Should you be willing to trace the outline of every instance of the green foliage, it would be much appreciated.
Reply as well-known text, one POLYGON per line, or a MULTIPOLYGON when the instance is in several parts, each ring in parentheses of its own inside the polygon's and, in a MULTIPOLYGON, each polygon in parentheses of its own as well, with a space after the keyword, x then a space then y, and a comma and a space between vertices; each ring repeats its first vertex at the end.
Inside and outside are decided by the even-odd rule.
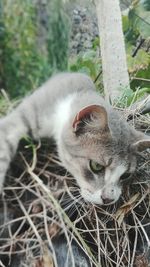
POLYGON ((56 2, 53 12, 49 9, 48 20, 48 36, 46 46, 44 53, 38 41, 38 36, 40 33, 38 27, 38 22, 37 7, 34 0, 13 0, 15 1, 7 0, 1 0, 0 27, 0 78, 1 76, 0 85, 8 92, 11 97, 15 97, 19 95, 23 95, 28 91, 39 86, 42 83, 56 70, 64 70, 67 66, 67 46, 68 38, 67 40, 68 29, 64 20, 60 14, 60 5, 58 5, 58 0, 52 2, 56 2), (65 31, 65 35, 62 39, 60 35, 56 35, 56 32, 60 32, 65 31))
POLYGON ((134 26, 142 37, 147 38, 150 36, 150 11, 145 8, 145 4, 147 3, 146 0, 144 5, 143 1, 139 1, 139 2, 129 13, 130 20, 132 20, 134 25, 134 26))
MULTIPOLYGON (((46 40, 44 45, 44 49, 39 45, 38 36, 40 34, 38 26, 39 21, 38 16, 37 7, 34 0, 1 0, 0 3, 0 87, 5 89, 11 97, 23 95, 28 91, 38 86, 50 76, 53 72, 66 70, 68 62, 68 33, 69 29, 68 24, 68 20, 63 11, 62 1, 58 0, 53 1, 49 0, 46 8, 47 22, 47 26, 46 40)), ((149 83, 145 79, 149 79, 150 67, 150 56, 141 48, 135 57, 132 57, 132 53, 135 48, 139 34, 146 39, 149 35, 150 29, 150 0, 136 0, 130 7, 129 12, 122 17, 126 43, 127 58, 129 73, 133 76, 139 78, 131 81, 131 89, 125 89, 124 99, 127 105, 139 99, 143 93, 149 93, 149 83), (138 89, 138 94, 136 88, 139 86, 145 89, 138 89), (142 77, 144 81, 139 81, 142 77)), ((76 57, 70 60, 68 70, 83 72, 90 75, 94 82, 102 69, 100 56, 98 54, 99 38, 95 38, 92 49, 90 51, 80 54, 76 57)), ((101 90, 102 86, 101 79, 98 79, 97 85, 101 90)))
POLYGON ((150 1, 148 0, 142 0, 144 1, 140 1, 142 2, 145 9, 145 10, 150 11, 150 1))
POLYGON ((143 40, 148 38, 150 34, 150 1, 148 0, 136 0, 138 1, 133 1, 133 3, 126 14, 124 13, 122 18, 123 24, 123 28, 125 36, 126 46, 127 57, 128 69, 132 79, 132 77, 138 77, 139 79, 137 80, 132 80, 131 84, 131 88, 135 91, 138 86, 143 87, 145 87, 150 86, 150 84, 148 81, 140 80, 140 78, 149 79, 148 74, 150 70, 150 56, 147 52, 147 51, 143 49, 143 47, 139 49, 135 56, 133 58, 132 54, 135 49, 137 45, 137 39, 140 35, 142 39, 143 37, 144 39, 143 40))
MULTIPOLYGON (((128 69, 131 76, 131 89, 128 88, 124 89, 123 95, 119 101, 120 105, 125 107, 130 105, 136 101, 140 100, 143 96, 150 93, 149 85, 150 85, 149 77, 150 69, 150 56, 144 49, 140 49, 136 55, 136 56, 132 57, 133 52, 137 43, 137 39, 140 34, 140 27, 143 26, 143 21, 138 17, 143 15, 139 13, 143 11, 146 1, 134 1, 134 5, 132 5, 127 13, 122 16, 123 25, 123 29, 125 34, 126 48, 128 69)), ((70 61, 69 68, 72 71, 78 71, 83 72, 91 76, 94 81, 102 69, 101 62, 97 53, 99 46, 99 38, 96 38, 93 43, 93 48, 89 51, 78 55, 77 57, 70 61)), ((102 81, 100 80, 97 84, 99 89, 102 89, 102 81)), ((144 29, 145 31, 145 35, 148 30, 144 29)))
POLYGON ((96 52, 97 48, 98 47, 100 46, 100 38, 98 37, 96 37, 93 42, 93 48, 96 52))
POLYGON ((130 106, 136 102, 142 100, 146 95, 150 93, 150 88, 145 88, 139 89, 141 88, 136 89, 135 93, 132 89, 128 88, 124 88, 124 90, 122 91, 124 91, 122 95, 117 102, 117 106, 122 107, 120 108, 125 108, 130 106))
POLYGON ((50 1, 48 6, 49 8, 50 13, 48 17, 49 22, 48 33, 47 42, 48 40, 47 47, 48 45, 49 62, 51 66, 52 64, 54 71, 58 70, 62 71, 67 69, 68 63, 68 46, 69 40, 68 29, 68 19, 66 15, 63 11, 62 1, 58 0, 54 0, 56 1, 50 1))
POLYGON ((134 74, 134 78, 131 81, 131 88, 134 88, 132 89, 139 87, 141 88, 146 87, 150 88, 150 63, 149 66, 145 69, 140 69, 134 74))
POLYGON ((131 18, 131 12, 133 11, 130 11, 129 14, 123 15, 122 17, 123 29, 125 37, 125 40, 130 43, 130 44, 135 45, 137 39, 139 35, 139 33, 137 29, 135 28, 134 23, 131 18))
MULTIPOLYGON (((89 51, 82 53, 81 53, 76 57, 70 61, 69 68, 70 71, 80 72, 84 73, 88 75, 95 81, 97 77, 102 70, 101 60, 99 56, 97 55, 97 51, 95 50, 89 50, 89 51)), ((100 79, 99 79, 97 83, 97 85, 99 88, 100 90, 102 87, 102 83, 100 79)))
POLYGON ((86 52, 82 54, 82 53, 77 56, 78 57, 74 59, 73 62, 70 63, 70 70, 73 71, 77 71, 85 73, 91 76, 93 79, 94 80, 98 74, 101 68, 101 61, 96 55, 96 51, 92 50, 86 52))
POLYGON ((0 117, 2 117, 7 114, 8 108, 9 110, 9 104, 11 103, 8 103, 8 102, 5 98, 0 96, 0 117))
POLYGON ((148 68, 150 63, 150 55, 146 52, 144 50, 140 49, 135 57, 132 57, 132 53, 134 49, 134 46, 128 45, 128 43, 126 47, 127 55, 127 60, 129 73, 134 73, 140 70, 140 69, 144 69, 144 70, 148 68))
POLYGON ((148 0, 140 0, 133 2, 128 11, 127 14, 124 14, 122 20, 123 24, 123 28, 125 35, 127 41, 132 43, 133 44, 136 40, 139 35, 143 37, 144 38, 148 38, 150 34, 150 1, 148 0))

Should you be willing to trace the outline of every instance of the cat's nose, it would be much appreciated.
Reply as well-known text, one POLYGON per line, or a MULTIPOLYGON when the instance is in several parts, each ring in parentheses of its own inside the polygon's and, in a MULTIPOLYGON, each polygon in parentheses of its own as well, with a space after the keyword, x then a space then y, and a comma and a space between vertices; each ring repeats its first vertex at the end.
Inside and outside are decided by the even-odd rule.
POLYGON ((114 201, 113 200, 113 199, 106 198, 102 196, 101 197, 103 201, 103 204, 109 204, 114 201))

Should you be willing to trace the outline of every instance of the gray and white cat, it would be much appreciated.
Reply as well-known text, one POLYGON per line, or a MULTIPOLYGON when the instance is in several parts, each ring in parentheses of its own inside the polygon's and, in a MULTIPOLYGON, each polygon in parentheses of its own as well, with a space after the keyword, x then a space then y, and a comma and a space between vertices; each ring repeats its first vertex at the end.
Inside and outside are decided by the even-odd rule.
POLYGON ((142 133, 137 131, 129 126, 119 113, 106 103, 102 97, 96 92, 95 87, 90 78, 85 75, 77 73, 64 73, 53 77, 31 95, 25 98, 21 104, 12 112, 0 120, 0 190, 2 190, 5 175, 10 162, 16 151, 20 138, 29 133, 36 139, 47 137, 52 137, 55 139, 60 159, 65 167, 75 178, 81 190, 81 194, 86 201, 98 204, 112 203, 118 200, 121 194, 122 180, 126 175, 134 172, 136 168, 136 164, 137 152, 142 150, 150 146, 150 140, 142 133))

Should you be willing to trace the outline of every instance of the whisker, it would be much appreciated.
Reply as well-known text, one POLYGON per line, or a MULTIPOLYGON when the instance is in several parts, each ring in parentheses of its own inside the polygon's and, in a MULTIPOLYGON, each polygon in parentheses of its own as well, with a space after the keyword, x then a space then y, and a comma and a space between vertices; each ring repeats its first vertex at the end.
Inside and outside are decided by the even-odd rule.
MULTIPOLYGON (((80 204, 81 197, 75 199, 70 203, 71 204, 66 207, 67 208, 71 207, 77 203, 80 204)), ((71 201, 71 200, 70 199, 70 201, 71 201)))

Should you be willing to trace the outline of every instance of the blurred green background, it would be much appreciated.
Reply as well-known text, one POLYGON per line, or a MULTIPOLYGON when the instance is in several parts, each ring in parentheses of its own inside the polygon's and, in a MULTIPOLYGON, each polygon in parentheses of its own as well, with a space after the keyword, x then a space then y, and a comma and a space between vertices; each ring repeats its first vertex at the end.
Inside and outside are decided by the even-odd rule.
POLYGON ((65 13, 64 13, 62 1, 58 0, 50 1, 46 1, 46 6, 43 1, 23 0, 0 0, 0 88, 4 88, 10 97, 22 96, 28 91, 35 88, 44 82, 53 72, 67 70, 68 54, 69 23, 65 13))
MULTIPOLYGON (((10 98, 22 97, 29 91, 35 89, 54 73, 67 70, 72 71, 78 71, 86 73, 95 81, 98 89, 103 93, 102 72, 101 59, 99 53, 99 46, 100 38, 96 37, 92 44, 91 48, 71 57, 68 52, 71 24, 71 19, 66 13, 64 2, 71 4, 75 1, 71 0, 0 0, 0 89, 4 89, 10 98)), ((126 101, 126 105, 130 105, 133 102, 144 96, 150 92, 150 0, 120 0, 122 9, 122 17, 126 48, 128 68, 131 82, 131 88, 125 91, 126 101)))

